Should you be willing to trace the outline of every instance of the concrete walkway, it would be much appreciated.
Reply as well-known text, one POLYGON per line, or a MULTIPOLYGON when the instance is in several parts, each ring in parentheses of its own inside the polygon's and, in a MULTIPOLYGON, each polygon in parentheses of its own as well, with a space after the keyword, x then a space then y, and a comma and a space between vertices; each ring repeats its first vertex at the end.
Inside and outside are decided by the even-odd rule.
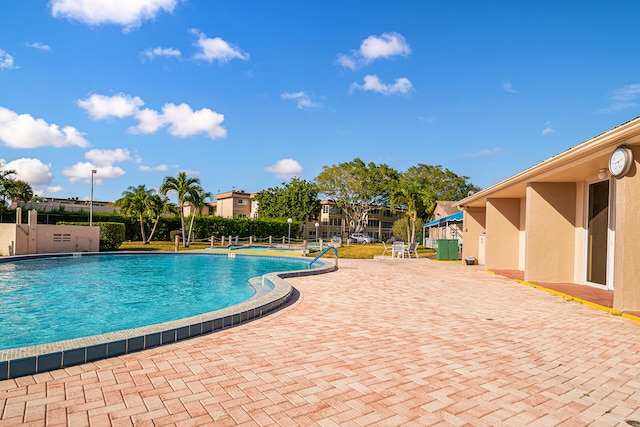
POLYGON ((338 272, 288 280, 300 291, 295 301, 279 312, 235 328, 151 350, 43 374, 0 382, 0 426, 12 425, 57 426, 191 426, 195 425, 326 426, 397 425, 442 426, 627 426, 640 417, 640 324, 489 273, 476 266, 421 260, 340 260, 338 272))

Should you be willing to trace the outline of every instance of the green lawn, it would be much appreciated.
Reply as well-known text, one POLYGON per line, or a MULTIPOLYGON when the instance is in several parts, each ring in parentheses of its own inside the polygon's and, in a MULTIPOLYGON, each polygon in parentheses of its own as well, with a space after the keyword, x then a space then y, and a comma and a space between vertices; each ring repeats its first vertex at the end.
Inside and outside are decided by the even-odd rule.
MULTIPOLYGON (((377 255, 382 255, 384 248, 380 242, 379 244, 352 244, 338 248, 338 258, 365 259, 372 259, 377 255)), ((122 244, 119 250, 122 251, 174 251, 175 247, 174 242, 155 241, 148 245, 144 245, 140 242, 133 242, 127 241, 122 244)), ((196 242, 191 244, 189 248, 183 248, 180 243, 179 252, 187 251, 202 250, 210 247, 209 242, 196 242)), ((419 247, 418 252, 420 257, 434 256, 436 250, 419 247)), ((333 251, 328 251, 325 257, 334 257, 333 251)))

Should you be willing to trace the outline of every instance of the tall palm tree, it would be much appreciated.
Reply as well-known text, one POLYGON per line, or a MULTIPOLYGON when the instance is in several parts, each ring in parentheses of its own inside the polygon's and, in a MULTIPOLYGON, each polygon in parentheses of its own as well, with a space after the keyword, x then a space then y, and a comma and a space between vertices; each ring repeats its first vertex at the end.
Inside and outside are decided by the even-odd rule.
POLYGON ((151 241, 156 230, 161 215, 165 214, 171 211, 172 205, 167 197, 159 194, 152 194, 149 199, 148 208, 148 214, 152 217, 153 225, 152 229, 148 238, 145 244, 149 244, 151 241))
POLYGON ((145 231, 145 218, 150 208, 150 201, 155 190, 148 190, 145 185, 140 185, 136 187, 131 186, 125 191, 123 193, 123 197, 117 200, 115 203, 125 215, 135 216, 139 219, 142 240, 144 244, 148 244, 145 231))
POLYGON ((196 214, 201 215, 203 209, 206 203, 206 199, 211 197, 213 195, 209 192, 205 192, 201 187, 198 191, 193 192, 188 195, 187 200, 189 202, 193 205, 194 209, 191 213, 191 217, 190 221, 189 232, 187 236, 187 247, 189 244, 190 238, 192 233, 194 221, 196 214))
POLYGON ((405 180, 401 180, 398 184, 396 188, 392 193, 390 198, 391 208, 393 209, 397 206, 403 206, 405 209, 405 216, 407 219, 407 235, 411 242, 415 242, 416 232, 416 224, 418 217, 418 213, 419 209, 428 211, 432 210, 435 203, 435 199, 432 193, 415 183, 405 180))
POLYGON ((159 189, 159 193, 166 196, 168 192, 175 191, 177 195, 179 211, 181 222, 181 227, 183 247, 188 247, 185 232, 184 209, 185 204, 191 196, 192 194, 203 191, 200 182, 199 178, 195 177, 191 178, 187 177, 186 172, 179 172, 177 177, 168 176, 164 178, 163 182, 159 189))

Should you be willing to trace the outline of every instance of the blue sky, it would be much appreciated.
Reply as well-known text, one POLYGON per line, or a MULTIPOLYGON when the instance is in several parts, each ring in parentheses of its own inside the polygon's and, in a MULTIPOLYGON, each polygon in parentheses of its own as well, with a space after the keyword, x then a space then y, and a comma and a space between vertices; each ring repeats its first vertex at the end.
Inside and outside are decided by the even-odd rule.
POLYGON ((233 189, 251 192, 278 185, 294 176, 312 181, 325 166, 360 158, 367 162, 386 163, 400 171, 419 163, 444 166, 484 188, 639 115, 640 91, 640 1, 548 1, 319 1, 105 0, 0 1, 0 167, 18 171, 18 178, 28 181, 40 196, 89 198, 91 170, 96 169, 94 199, 115 201, 128 186, 158 187, 165 176, 184 171, 201 179, 204 189, 215 194, 233 189))

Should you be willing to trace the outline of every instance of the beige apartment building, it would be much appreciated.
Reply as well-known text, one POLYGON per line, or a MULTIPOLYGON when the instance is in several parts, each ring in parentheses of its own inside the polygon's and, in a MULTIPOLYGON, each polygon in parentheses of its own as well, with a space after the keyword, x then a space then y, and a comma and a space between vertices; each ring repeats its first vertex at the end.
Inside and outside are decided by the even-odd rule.
MULTIPOLYGON (((345 220, 344 214, 334 201, 326 200, 321 200, 322 209, 319 218, 315 221, 311 221, 300 225, 300 233, 302 238, 312 242, 318 239, 328 240, 337 235, 346 236, 354 231, 345 220)), ((258 204, 254 197, 256 193, 248 193, 241 190, 216 194, 216 202, 210 204, 211 214, 228 218, 258 218, 258 204)), ((386 240, 393 234, 392 229, 393 222, 405 215, 403 210, 392 211, 387 208, 380 208, 372 211, 367 219, 367 223, 364 232, 379 241, 386 240)))
POLYGON ((204 215, 210 214, 226 218, 255 218, 254 213, 258 212, 255 207, 254 193, 248 193, 243 190, 234 190, 222 193, 216 195, 216 201, 209 204, 207 212, 203 211, 204 215))
POLYGON ((614 291, 614 308, 621 311, 640 311, 640 263, 638 259, 640 246, 640 116, 571 148, 486 189, 469 196, 454 205, 464 211, 463 231, 464 235, 463 257, 473 257, 489 270, 521 270, 526 282, 575 283, 614 291))

